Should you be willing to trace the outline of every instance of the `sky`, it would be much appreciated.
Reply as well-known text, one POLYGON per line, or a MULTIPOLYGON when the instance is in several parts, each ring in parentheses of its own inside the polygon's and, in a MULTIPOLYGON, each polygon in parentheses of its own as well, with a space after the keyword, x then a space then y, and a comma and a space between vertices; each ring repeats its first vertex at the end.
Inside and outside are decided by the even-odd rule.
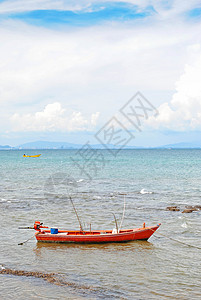
POLYGON ((117 131, 123 128, 125 136, 129 132, 132 137, 128 145, 139 146, 155 146, 183 142, 200 142, 201 129, 201 2, 196 0, 189 1, 183 0, 160 1, 156 0, 99 1, 49 0, 9 0, 0 2, 0 116, 0 145, 16 146, 27 142, 38 141, 57 141, 82 144, 89 142, 97 145, 100 131, 105 129, 110 120, 119 121, 112 125, 117 131), (138 101, 134 96, 138 93, 147 99, 153 110, 147 110, 147 114, 140 113, 139 102, 134 102, 142 121, 139 129, 122 111, 129 100, 138 101))

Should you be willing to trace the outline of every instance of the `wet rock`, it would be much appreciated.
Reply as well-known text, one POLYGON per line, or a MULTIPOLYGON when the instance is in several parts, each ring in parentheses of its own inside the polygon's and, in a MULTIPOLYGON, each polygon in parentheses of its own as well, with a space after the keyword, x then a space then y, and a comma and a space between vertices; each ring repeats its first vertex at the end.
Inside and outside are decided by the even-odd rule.
MULTIPOLYGON (((184 213, 192 213, 194 211, 200 211, 201 209, 201 205, 196 205, 194 206, 190 205, 186 205, 183 211, 181 212, 184 213)), ((170 206, 166 208, 166 210, 171 211, 180 211, 180 208, 177 206, 170 206)))
POLYGON ((6 274, 18 276, 32 277, 39 278, 43 278, 47 280, 50 279, 54 278, 55 273, 49 273, 35 272, 31 271, 33 272, 20 270, 15 270, 7 268, 7 269, 5 268, 1 270, 0 269, 0 274, 6 274))
POLYGON ((201 210, 201 205, 194 205, 196 206, 193 206, 199 210, 201 210))
POLYGON ((191 206, 187 205, 189 206, 185 206, 185 209, 190 209, 196 211, 197 211, 200 206, 201 208, 201 206, 195 205, 197 206, 191 206))
POLYGON ((182 213, 192 213, 193 211, 197 211, 197 209, 195 208, 187 208, 183 210, 182 213))
POLYGON ((166 208, 166 210, 171 211, 180 211, 180 209, 176 206, 170 206, 166 208))
POLYGON ((191 205, 186 205, 185 208, 188 209, 193 209, 195 208, 191 205))
POLYGON ((48 282, 57 285, 62 286, 64 285, 69 286, 75 289, 80 289, 85 290, 96 291, 96 289, 92 287, 85 285, 81 285, 71 282, 69 282, 62 278, 59 274, 51 273, 46 273, 34 271, 32 271, 16 270, 7 268, 3 268, 0 270, 0 274, 7 275, 22 276, 29 277, 40 278, 47 281, 48 282))

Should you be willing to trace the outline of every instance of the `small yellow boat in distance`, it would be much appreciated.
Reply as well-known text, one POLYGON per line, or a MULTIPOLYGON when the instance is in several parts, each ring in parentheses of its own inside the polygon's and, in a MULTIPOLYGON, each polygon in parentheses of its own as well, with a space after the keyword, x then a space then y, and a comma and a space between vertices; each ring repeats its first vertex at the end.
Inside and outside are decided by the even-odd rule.
POLYGON ((25 155, 24 153, 23 157, 29 157, 34 158, 42 156, 40 155, 42 154, 34 155, 25 155))

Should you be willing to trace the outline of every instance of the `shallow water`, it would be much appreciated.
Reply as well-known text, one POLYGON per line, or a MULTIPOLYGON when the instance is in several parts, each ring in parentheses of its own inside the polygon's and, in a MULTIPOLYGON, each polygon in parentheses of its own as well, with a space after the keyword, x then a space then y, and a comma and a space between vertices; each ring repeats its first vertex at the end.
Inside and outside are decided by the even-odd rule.
MULTIPOLYGON (((22 157, 23 151, 0 151, 0 205, 1 223, 0 250, 1 258, 0 263, 5 267, 17 270, 51 272, 57 273, 68 283, 75 283, 74 287, 66 285, 58 286, 36 278, 17 277, 10 275, 0 275, 0 299, 115 299, 200 299, 201 290, 200 285, 200 279, 201 267, 199 262, 201 250, 172 241, 160 234, 171 237, 189 244, 201 247, 201 231, 200 227, 201 211, 185 214, 165 210, 166 206, 177 205, 183 209, 185 205, 200 205, 201 185, 201 150, 122 150, 116 157, 105 150, 101 150, 102 159, 91 166, 74 150, 42 150, 40 158, 30 159, 22 157), (35 220, 43 222, 47 226, 71 229, 78 229, 79 225, 69 199, 70 194, 86 229, 92 224, 92 229, 111 229, 115 227, 113 213, 114 213, 120 225, 124 204, 124 193, 126 204, 126 210, 123 228, 141 227, 144 222, 148 225, 162 224, 157 233, 147 242, 134 242, 122 244, 88 245, 60 245, 36 243, 34 238, 22 246, 17 244, 33 236, 34 232, 30 230, 19 230, 18 226, 32 226, 35 220), (76 166, 77 161, 90 174, 92 181, 76 166)), ((36 152, 27 150, 27 154, 35 154, 36 152)))

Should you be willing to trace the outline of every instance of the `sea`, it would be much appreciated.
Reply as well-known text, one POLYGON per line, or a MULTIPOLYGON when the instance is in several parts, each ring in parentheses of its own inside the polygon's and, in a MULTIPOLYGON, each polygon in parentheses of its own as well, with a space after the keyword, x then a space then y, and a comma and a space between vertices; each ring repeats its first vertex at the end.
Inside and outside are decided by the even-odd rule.
POLYGON ((29 272, 53 273, 60 279, 57 284, 32 276, 17 276, 13 274, 0 274, 0 300, 15 299, 19 300, 36 299, 196 299, 201 299, 201 286, 200 282, 201 268, 200 260, 201 250, 201 210, 190 213, 182 213, 186 206, 201 205, 201 149, 180 149, 92 150, 83 148, 79 150, 0 150, 0 270, 7 269, 29 272), (32 227, 36 220, 51 228, 72 229, 79 229, 79 223, 69 198, 71 197, 84 229, 115 229, 115 216, 118 224, 122 229, 142 227, 144 221, 147 227, 161 223, 160 227, 148 241, 137 241, 126 243, 94 244, 87 245, 79 244, 64 244, 36 243, 33 229, 19 229, 19 227, 32 227), (41 154, 39 158, 23 157, 24 152, 29 155, 41 154), (180 211, 167 211, 168 206, 177 206, 180 211))

